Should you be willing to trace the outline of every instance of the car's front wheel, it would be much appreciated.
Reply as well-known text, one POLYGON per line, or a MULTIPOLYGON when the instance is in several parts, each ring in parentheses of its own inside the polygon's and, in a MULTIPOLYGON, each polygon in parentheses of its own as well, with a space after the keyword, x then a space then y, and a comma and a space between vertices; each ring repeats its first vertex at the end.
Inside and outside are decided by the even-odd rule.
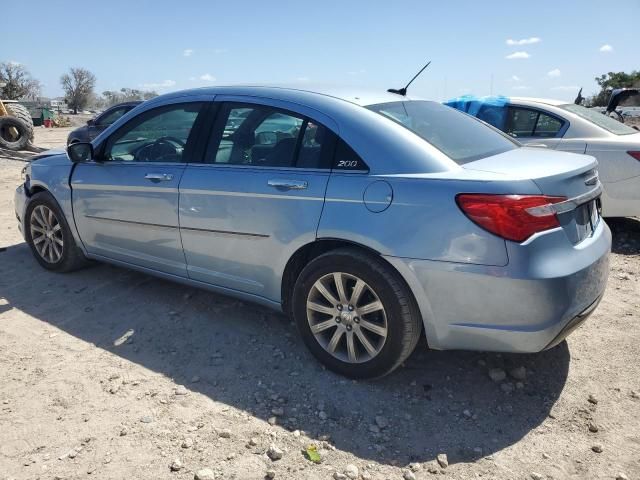
POLYGON ((293 314, 304 341, 313 354, 331 370, 352 378, 370 378, 382 376, 394 370, 411 354, 417 344, 421 329, 420 317, 415 301, 407 287, 394 269, 380 259, 355 249, 340 249, 321 255, 313 260, 302 270, 295 285, 293 297, 293 314))
POLYGON ((25 238, 37 261, 46 269, 61 272, 72 271, 85 265, 87 261, 75 242, 64 215, 54 198, 47 192, 39 192, 31 197, 25 214, 25 238))

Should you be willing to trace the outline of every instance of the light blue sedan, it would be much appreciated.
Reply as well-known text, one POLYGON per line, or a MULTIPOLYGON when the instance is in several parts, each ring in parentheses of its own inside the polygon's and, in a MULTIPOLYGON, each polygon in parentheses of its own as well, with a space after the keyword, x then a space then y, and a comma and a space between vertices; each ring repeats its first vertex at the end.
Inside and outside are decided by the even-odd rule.
POLYGON ((344 91, 315 92, 275 87, 219 87, 176 92, 147 101, 125 115, 92 142, 72 144, 66 152, 47 152, 28 165, 15 197, 16 217, 37 261, 46 269, 62 272, 80 268, 88 259, 103 261, 255 302, 293 315, 306 345, 326 367, 350 377, 369 378, 390 373, 411 354, 423 331, 430 348, 536 352, 557 345, 593 311, 605 291, 611 235, 599 212, 600 185, 594 157, 519 146, 517 142, 472 117, 443 105, 386 92, 344 91))

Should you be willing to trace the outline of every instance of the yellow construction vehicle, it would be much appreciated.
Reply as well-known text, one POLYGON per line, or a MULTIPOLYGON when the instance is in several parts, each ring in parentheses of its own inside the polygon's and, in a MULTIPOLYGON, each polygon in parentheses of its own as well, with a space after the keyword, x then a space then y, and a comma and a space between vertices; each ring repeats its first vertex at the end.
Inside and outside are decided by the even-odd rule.
MULTIPOLYGON (((0 149, 17 150, 21 150, 27 148, 31 143, 33 139, 33 123, 29 111, 22 105, 15 101, 9 100, 0 100, 0 149)), ((0 89, 5 85, 0 83, 0 89)))

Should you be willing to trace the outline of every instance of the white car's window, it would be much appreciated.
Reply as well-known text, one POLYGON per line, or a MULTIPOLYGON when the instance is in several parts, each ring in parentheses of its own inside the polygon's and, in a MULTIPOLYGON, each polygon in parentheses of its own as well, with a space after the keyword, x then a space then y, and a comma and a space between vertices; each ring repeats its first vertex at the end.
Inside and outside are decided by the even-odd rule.
POLYGON ((564 124, 564 122, 552 116, 533 109, 516 107, 510 106, 508 110, 506 125, 506 133, 516 138, 538 137, 539 138, 552 138, 557 136, 564 124))
POLYGON ((478 120, 453 108, 433 102, 423 101, 408 101, 380 104, 366 107, 402 125, 441 151, 458 164, 463 164, 510 150, 518 148, 519 144, 512 140, 506 135, 478 120))
POLYGON ((638 131, 594 109, 590 109, 576 104, 568 104, 562 105, 560 107, 585 119, 591 122, 613 134, 620 135, 636 134, 638 131))
POLYGON ((118 161, 157 162, 165 162, 178 163, 186 161, 183 156, 193 126, 202 106, 201 102, 171 105, 142 113, 114 133, 109 139, 104 152, 105 160, 118 161))

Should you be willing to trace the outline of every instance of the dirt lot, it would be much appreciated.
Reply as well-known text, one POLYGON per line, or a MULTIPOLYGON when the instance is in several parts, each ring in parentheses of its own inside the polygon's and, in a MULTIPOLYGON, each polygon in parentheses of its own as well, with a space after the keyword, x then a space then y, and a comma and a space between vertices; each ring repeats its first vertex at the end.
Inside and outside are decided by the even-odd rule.
POLYGON ((286 318, 248 304, 101 264, 66 276, 46 272, 37 265, 17 229, 11 200, 24 162, 0 159, 0 479, 193 479, 196 472, 208 468, 198 479, 263 479, 268 472, 278 479, 429 479, 440 475, 454 479, 640 479, 640 221, 632 219, 613 221, 614 242, 608 291, 598 310, 585 325, 555 349, 535 355, 502 355, 468 352, 429 352, 423 342, 401 370, 376 382, 351 382, 322 369, 300 343, 294 327, 286 318), (314 443, 323 461, 316 465, 304 457, 302 450, 314 443), (509 372, 505 380, 494 382, 487 373, 495 367, 509 372), (445 453, 449 467, 441 468, 435 457, 445 453))

